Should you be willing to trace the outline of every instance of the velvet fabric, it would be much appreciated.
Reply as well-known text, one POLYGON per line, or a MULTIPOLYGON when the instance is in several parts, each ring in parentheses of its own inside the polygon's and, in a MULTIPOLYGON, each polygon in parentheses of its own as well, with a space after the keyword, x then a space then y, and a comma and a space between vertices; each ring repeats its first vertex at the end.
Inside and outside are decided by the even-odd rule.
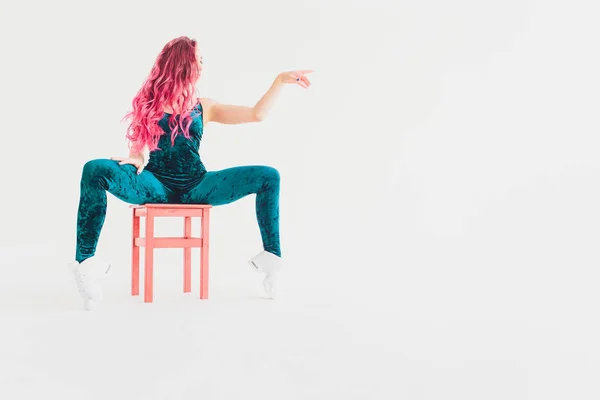
POLYGON ((105 219, 107 207, 107 192, 130 204, 160 203, 183 204, 209 204, 215 206, 229 204, 251 194, 256 194, 256 215, 264 249, 281 257, 279 226, 279 204, 280 176, 276 169, 266 166, 240 166, 218 171, 207 171, 200 158, 199 151, 203 130, 202 113, 201 104, 192 112, 193 122, 190 128, 190 139, 178 134, 172 144, 168 121, 170 114, 166 114, 160 122, 165 133, 159 140, 159 150, 151 152, 147 167, 138 175, 133 165, 120 165, 117 161, 106 159, 89 160, 84 166, 81 179, 77 223, 76 261, 81 262, 95 254, 96 248, 105 219))

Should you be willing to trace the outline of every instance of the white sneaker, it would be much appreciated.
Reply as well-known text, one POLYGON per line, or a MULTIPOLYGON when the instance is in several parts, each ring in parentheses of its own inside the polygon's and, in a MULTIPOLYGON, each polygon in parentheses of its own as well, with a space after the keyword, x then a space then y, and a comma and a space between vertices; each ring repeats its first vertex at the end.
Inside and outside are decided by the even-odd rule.
POLYGON ((98 281, 108 276, 111 269, 111 264, 100 260, 95 257, 91 257, 81 263, 75 262, 69 264, 69 268, 73 274, 80 294, 84 302, 84 308, 87 310, 92 310, 96 304, 102 301, 102 289, 98 281))
POLYGON ((275 298, 276 291, 275 284, 279 272, 283 266, 283 259, 272 253, 266 251, 262 251, 251 259, 249 261, 250 266, 257 272, 261 273, 265 273, 265 277, 263 281, 263 285, 267 295, 271 298, 275 298))

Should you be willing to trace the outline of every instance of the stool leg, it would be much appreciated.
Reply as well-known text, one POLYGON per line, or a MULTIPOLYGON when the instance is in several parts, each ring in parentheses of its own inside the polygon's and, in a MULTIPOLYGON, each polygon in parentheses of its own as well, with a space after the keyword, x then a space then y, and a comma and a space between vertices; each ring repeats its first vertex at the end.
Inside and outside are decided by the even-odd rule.
POLYGON ((136 209, 133 209, 133 221, 132 244, 132 283, 131 292, 133 296, 139 295, 140 264, 140 248, 135 244, 136 239, 140 237, 140 217, 136 215, 136 209))
POLYGON ((203 209, 202 219, 201 223, 202 225, 202 241, 200 275, 201 275, 200 284, 200 299, 208 299, 209 259, 209 228, 210 222, 209 209, 203 209))
POLYGON ((144 296, 144 302, 149 303, 153 301, 153 257, 154 243, 153 245, 154 237, 154 214, 152 209, 146 209, 146 221, 145 244, 145 273, 144 296))
MULTIPOLYGON (((191 248, 187 246, 184 250, 184 288, 183 290, 185 294, 191 292, 191 248)), ((191 238, 191 217, 184 217, 184 238, 191 238)))

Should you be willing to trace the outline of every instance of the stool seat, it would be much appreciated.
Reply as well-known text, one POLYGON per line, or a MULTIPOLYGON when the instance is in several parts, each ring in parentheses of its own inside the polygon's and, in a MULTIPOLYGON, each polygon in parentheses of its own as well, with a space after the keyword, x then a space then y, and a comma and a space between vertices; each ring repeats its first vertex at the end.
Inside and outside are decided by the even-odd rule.
POLYGON ((211 208, 211 205, 201 204, 177 204, 159 203, 154 204, 134 205, 129 206, 132 208, 145 208, 149 207, 154 208, 169 208, 178 209, 176 208, 184 209, 211 208))
POLYGON ((144 204, 130 206, 133 211, 132 256, 132 295, 139 295, 140 265, 140 248, 144 246, 144 302, 153 302, 153 264, 154 249, 161 248, 182 248, 184 252, 184 266, 183 271, 184 293, 191 292, 191 248, 201 248, 200 273, 200 299, 208 299, 209 232, 211 205, 199 204, 144 204), (184 231, 182 237, 154 237, 154 221, 155 217, 184 217, 184 231), (192 237, 191 226, 192 217, 199 217, 201 221, 201 237, 192 237), (145 217, 145 237, 140 237, 140 221, 141 217, 145 217))

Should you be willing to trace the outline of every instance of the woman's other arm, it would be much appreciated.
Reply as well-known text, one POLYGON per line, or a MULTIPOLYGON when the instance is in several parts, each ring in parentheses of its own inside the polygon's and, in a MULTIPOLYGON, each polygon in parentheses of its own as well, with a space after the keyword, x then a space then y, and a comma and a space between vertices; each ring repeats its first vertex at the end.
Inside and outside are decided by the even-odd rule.
POLYGON ((253 107, 242 106, 238 105, 221 104, 212 99, 205 98, 200 99, 204 112, 204 122, 215 122, 223 124, 238 124, 255 122, 259 122, 265 119, 282 89, 283 85, 288 84, 297 84, 304 88, 308 88, 311 84, 305 75, 311 72, 310 70, 300 70, 298 71, 292 71, 279 74, 268 90, 253 107))

